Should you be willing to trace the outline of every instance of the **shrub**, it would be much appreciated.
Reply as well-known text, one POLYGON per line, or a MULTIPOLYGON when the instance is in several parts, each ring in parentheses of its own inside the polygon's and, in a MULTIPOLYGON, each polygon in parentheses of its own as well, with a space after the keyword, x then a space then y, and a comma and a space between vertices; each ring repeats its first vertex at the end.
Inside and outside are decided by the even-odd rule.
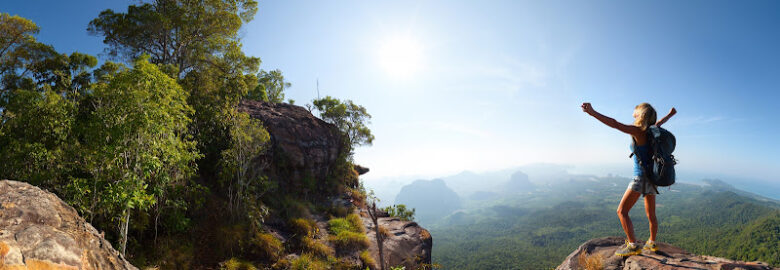
POLYGON ((353 228, 352 224, 345 218, 333 218, 335 219, 331 219, 328 223, 328 229, 331 234, 336 235, 340 234, 342 232, 353 232, 357 231, 357 228, 353 228))
POLYGON ((221 265, 220 269, 223 270, 258 270, 255 266, 248 262, 240 260, 236 258, 232 258, 228 260, 221 263, 219 264, 221 265))
POLYGON ((293 260, 290 264, 290 269, 295 270, 323 270, 328 269, 328 265, 324 262, 316 259, 309 253, 304 253, 299 257, 293 260))
POLYGON ((332 249, 332 248, 321 242, 319 242, 310 237, 306 237, 301 240, 302 247, 304 251, 308 252, 315 256, 322 258, 326 258, 335 252, 332 249))
POLYGON ((377 269, 376 262, 368 251, 369 250, 365 250, 360 253, 360 259, 364 267, 372 269, 377 269))
POLYGON ((352 231, 363 233, 364 229, 362 220, 358 214, 352 213, 353 214, 349 214, 346 218, 354 230, 352 231))
POLYGON ((330 237, 330 241, 335 243, 336 246, 340 249, 352 250, 359 249, 363 249, 368 248, 369 242, 365 235, 366 234, 349 231, 343 231, 330 237))
POLYGON ((251 250, 253 254, 269 261, 277 261, 283 250, 282 242, 271 234, 267 233, 257 232, 254 236, 251 241, 252 246, 251 250))
POLYGON ((399 205, 395 205, 383 208, 381 209, 388 213, 388 215, 395 217, 397 217, 402 220, 407 221, 414 221, 415 210, 413 207, 411 210, 407 208, 404 204, 397 204, 399 205))
POLYGON ((292 232, 297 235, 302 237, 311 236, 316 234, 316 223, 312 220, 301 218, 294 218, 289 221, 289 225, 292 232))
POLYGON ((579 265, 581 269, 590 270, 600 270, 604 269, 603 260, 602 256, 598 254, 596 254, 589 256, 584 252, 581 252, 578 258, 578 265, 579 265))
POLYGON ((390 234, 389 230, 385 227, 380 225, 379 228, 379 232, 386 240, 390 235, 390 234))

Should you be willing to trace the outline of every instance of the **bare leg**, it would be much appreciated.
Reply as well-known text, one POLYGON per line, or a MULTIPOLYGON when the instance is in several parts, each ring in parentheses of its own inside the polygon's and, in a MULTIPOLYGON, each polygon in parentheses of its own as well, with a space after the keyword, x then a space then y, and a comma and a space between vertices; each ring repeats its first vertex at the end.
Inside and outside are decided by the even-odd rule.
POLYGON ((634 191, 630 189, 627 189, 621 201, 617 210, 618 215, 625 233, 626 233, 627 237, 630 242, 637 242, 634 234, 633 225, 629 216, 629 212, 632 207, 636 202, 641 195, 639 192, 634 191))
POLYGON ((655 210, 655 195, 646 195, 644 198, 645 209, 649 221, 650 229, 650 240, 655 242, 658 228, 658 225, 655 210))

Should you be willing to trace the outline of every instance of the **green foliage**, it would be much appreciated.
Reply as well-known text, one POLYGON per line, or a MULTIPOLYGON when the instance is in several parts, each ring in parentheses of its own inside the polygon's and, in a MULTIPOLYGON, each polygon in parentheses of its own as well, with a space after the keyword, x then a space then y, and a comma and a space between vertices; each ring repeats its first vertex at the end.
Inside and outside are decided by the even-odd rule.
MULTIPOLYGON (((614 187, 609 180, 602 183, 587 181, 587 188, 575 182, 567 182, 565 187, 554 186, 555 192, 576 192, 575 196, 560 196, 568 199, 553 206, 531 206, 536 197, 525 198, 517 195, 518 206, 496 206, 467 214, 466 219, 471 221, 431 227, 431 233, 436 240, 433 258, 447 269, 501 269, 510 264, 522 269, 550 269, 560 264, 564 258, 584 242, 593 238, 624 235, 614 210, 619 201, 624 181, 614 187), (586 189, 596 191, 583 194, 586 189)), ((778 265, 776 249, 770 247, 780 245, 780 240, 777 236, 780 227, 779 210, 763 203, 731 192, 711 192, 694 185, 676 184, 677 192, 666 192, 658 196, 657 214, 659 222, 659 241, 672 244, 693 253, 750 261, 759 260, 778 265)), ((647 220, 641 201, 630 212, 638 239, 649 237, 647 220)), ((536 196, 551 197, 543 192, 536 196)))
MULTIPOLYGON (((263 153, 269 140, 270 136, 259 120, 250 118, 248 114, 234 111, 226 121, 232 122, 229 127, 230 146, 222 152, 220 178, 222 187, 227 193, 229 209, 233 215, 238 212, 246 212, 246 207, 258 207, 262 195, 271 190, 273 186, 262 173, 264 166, 256 161, 263 153)), ((255 217, 262 221, 263 215, 255 217)))
POLYGON ((102 36, 105 44, 109 46, 106 50, 109 55, 127 60, 136 58, 145 53, 149 55, 151 63, 175 65, 180 76, 205 64, 209 64, 209 57, 225 53, 226 48, 235 47, 239 39, 239 30, 243 24, 251 21, 257 11, 257 2, 253 0, 227 0, 205 1, 159 0, 151 3, 145 3, 138 5, 130 5, 125 13, 118 13, 111 10, 105 10, 95 19, 89 23, 88 32, 93 35, 102 36))
POLYGON ((8 103, 0 117, 0 156, 4 157, 0 165, 0 174, 3 178, 16 179, 48 187, 54 187, 58 185, 68 158, 66 154, 74 149, 69 145, 74 142, 71 135, 74 119, 74 105, 51 90, 42 92, 23 90, 14 90, 8 99, 8 103))
POLYGON ((289 269, 296 270, 324 270, 329 268, 327 263, 323 261, 316 259, 312 254, 308 253, 304 253, 299 257, 295 259, 291 262, 291 268, 289 269))
POLYGON ((388 215, 395 217, 397 217, 404 221, 414 221, 415 210, 414 208, 410 209, 406 209, 406 205, 402 204, 398 204, 398 205, 389 206, 381 209, 388 213, 388 215))
POLYGON ((373 142, 374 138, 367 126, 371 117, 363 106, 355 104, 350 100, 342 101, 333 97, 327 96, 320 99, 315 99, 313 102, 314 107, 320 112, 320 117, 325 121, 335 125, 345 136, 348 145, 352 146, 369 145, 373 142))
POLYGON ((365 235, 361 219, 357 214, 353 213, 344 218, 335 218, 328 221, 328 229, 331 234, 330 241, 335 243, 338 248, 347 250, 362 249, 367 248, 369 244, 368 240, 365 235))
MULTIPOLYGON (((261 70, 257 76, 258 78, 258 85, 247 94, 248 99, 277 103, 284 102, 284 90, 291 87, 291 83, 285 81, 281 71, 278 69, 269 71, 261 70)), ((288 103, 292 104, 295 102, 290 102, 288 103)))
POLYGON ((361 219, 357 214, 353 213, 348 215, 344 218, 334 218, 328 221, 328 229, 331 234, 339 235, 342 232, 350 232, 363 233, 364 231, 361 219))
POLYGON ((101 195, 94 198, 90 209, 114 218, 124 224, 121 243, 124 250, 130 209, 147 209, 161 198, 165 197, 169 187, 183 183, 194 171, 194 161, 200 156, 195 149, 195 144, 186 133, 192 110, 186 102, 186 94, 177 83, 144 58, 135 61, 133 69, 119 72, 106 83, 99 83, 95 85, 91 102, 93 108, 84 132, 85 140, 85 170, 92 174, 95 187, 103 187, 103 190, 92 192, 101 195))
POLYGON ((257 269, 254 265, 249 262, 241 260, 237 258, 233 258, 221 263, 220 269, 223 270, 255 270, 257 269))
POLYGON ((376 261, 373 258, 368 250, 363 250, 365 251, 361 251, 359 257, 363 266, 367 268, 373 269, 377 269, 376 261))

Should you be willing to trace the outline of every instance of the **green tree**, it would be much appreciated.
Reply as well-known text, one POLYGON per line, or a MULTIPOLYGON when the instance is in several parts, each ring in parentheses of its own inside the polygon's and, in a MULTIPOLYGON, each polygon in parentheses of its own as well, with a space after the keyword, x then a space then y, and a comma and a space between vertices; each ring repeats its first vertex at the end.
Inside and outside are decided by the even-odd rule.
POLYGON ((370 129, 366 126, 369 122, 371 116, 364 107, 353 103, 350 99, 343 102, 338 99, 329 96, 319 99, 313 101, 314 106, 319 112, 321 118, 325 121, 335 125, 345 136, 348 143, 351 147, 363 145, 371 145, 374 139, 370 129))
POLYGON ((388 213, 389 216, 397 217, 405 221, 414 221, 414 217, 416 210, 413 208, 409 209, 403 204, 399 204, 397 205, 389 206, 382 209, 383 210, 388 213))
MULTIPOLYGON (((257 100, 276 103, 280 103, 284 102, 284 90, 291 87, 291 83, 285 81, 283 76, 281 70, 278 69, 270 71, 261 70, 258 76, 258 85, 248 93, 247 98, 257 100)), ((292 104, 293 100, 288 103, 292 104)))
POLYGON ((23 90, 15 90, 8 98, 8 103, 0 118, 0 164, 0 178, 15 179, 50 188, 58 188, 57 181, 61 177, 66 165, 65 161, 68 148, 72 143, 70 134, 73 123, 74 105, 52 91, 43 92, 23 90))
POLYGON ((229 123, 223 120, 229 117, 241 98, 245 97, 250 89, 255 89, 260 58, 245 56, 241 49, 239 30, 243 24, 252 20, 257 10, 257 2, 253 0, 219 0, 199 1, 177 0, 157 0, 150 3, 129 6, 126 12, 104 11, 89 24, 88 30, 91 34, 104 37, 108 54, 124 60, 132 59, 144 53, 150 55, 150 62, 162 65, 166 72, 172 75, 189 94, 188 102, 195 111, 190 129, 198 144, 198 148, 205 156, 199 162, 201 173, 205 175, 216 176, 219 169, 217 165, 222 156, 222 151, 229 147, 229 123))
POLYGON ((127 243, 131 209, 146 210, 156 202, 170 186, 182 184, 195 171, 193 161, 200 156, 195 149, 195 144, 187 134, 187 126, 190 122, 191 108, 186 102, 186 94, 175 80, 165 74, 155 65, 149 63, 146 57, 142 57, 134 62, 132 69, 120 71, 106 83, 97 83, 94 88, 94 93, 90 102, 93 107, 88 125, 84 135, 87 140, 86 164, 97 186, 103 187, 103 190, 94 190, 95 194, 100 194, 98 204, 104 213, 119 223, 120 249, 124 255, 127 243))
POLYGON ((156 0, 151 3, 129 6, 126 13, 117 13, 110 9, 104 11, 95 19, 91 21, 88 27, 88 33, 104 37, 104 43, 109 46, 106 50, 109 55, 127 60, 134 59, 142 54, 149 54, 151 63, 175 65, 179 76, 187 73, 210 61, 211 56, 224 54, 227 48, 235 46, 239 39, 238 34, 242 24, 251 21, 257 11, 257 2, 253 0, 219 0, 199 1, 177 0, 156 0))
POLYGON ((230 130, 230 147, 222 151, 221 178, 222 186, 226 189, 230 212, 234 214, 248 206, 252 207, 257 205, 262 195, 270 188, 267 180, 262 173, 267 164, 257 159, 263 154, 270 137, 269 133, 262 127, 261 121, 251 118, 248 114, 235 111, 228 120, 232 122, 230 130))

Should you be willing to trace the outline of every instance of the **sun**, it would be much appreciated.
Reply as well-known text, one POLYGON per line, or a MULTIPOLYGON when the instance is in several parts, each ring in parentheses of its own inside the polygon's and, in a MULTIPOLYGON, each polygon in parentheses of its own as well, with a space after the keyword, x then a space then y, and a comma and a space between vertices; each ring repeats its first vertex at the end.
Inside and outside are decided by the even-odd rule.
POLYGON ((423 52, 423 48, 417 40, 411 37, 405 36, 394 36, 383 40, 380 44, 378 53, 379 57, 379 64, 391 78, 403 79, 407 79, 418 73, 422 69, 423 52))

